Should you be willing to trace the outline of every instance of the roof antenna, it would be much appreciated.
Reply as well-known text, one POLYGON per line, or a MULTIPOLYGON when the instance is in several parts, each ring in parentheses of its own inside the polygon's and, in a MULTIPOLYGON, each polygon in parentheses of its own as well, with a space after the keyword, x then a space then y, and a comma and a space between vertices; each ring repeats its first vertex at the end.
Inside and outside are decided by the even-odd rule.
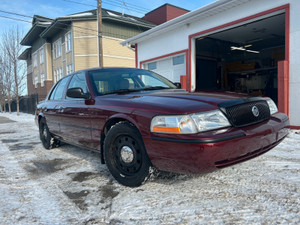
MULTIPOLYGON (((122 2, 125 7, 127 7, 126 3, 127 2, 123 1, 122 2)), ((124 7, 122 10, 122 16, 124 16, 124 7)))

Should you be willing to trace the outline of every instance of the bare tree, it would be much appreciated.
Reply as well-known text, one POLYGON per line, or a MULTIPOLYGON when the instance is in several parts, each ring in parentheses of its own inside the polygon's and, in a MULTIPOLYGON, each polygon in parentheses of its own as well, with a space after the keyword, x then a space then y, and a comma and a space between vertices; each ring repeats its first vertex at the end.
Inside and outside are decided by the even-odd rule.
POLYGON ((2 113, 4 109, 3 107, 4 105, 3 101, 4 102, 5 100, 4 93, 3 78, 3 69, 2 58, 0 54, 0 112, 2 113))
POLYGON ((12 64, 8 56, 5 51, 2 51, 1 54, 1 64, 2 82, 2 87, 3 87, 2 91, 3 93, 2 97, 3 101, 4 109, 6 112, 5 104, 6 106, 6 101, 7 99, 9 113, 11 113, 11 103, 13 94, 12 90, 13 82, 13 78, 12 73, 13 75, 12 68, 12 64))
POLYGON ((14 27, 3 32, 2 36, 1 45, 2 57, 2 61, 4 72, 3 74, 4 78, 4 85, 9 107, 9 111, 11 114, 11 106, 10 108, 12 97, 15 97, 17 105, 17 115, 19 115, 19 96, 24 90, 26 83, 25 79, 26 77, 26 70, 25 63, 18 60, 18 57, 21 53, 23 48, 20 44, 21 39, 22 35, 18 27, 14 27))

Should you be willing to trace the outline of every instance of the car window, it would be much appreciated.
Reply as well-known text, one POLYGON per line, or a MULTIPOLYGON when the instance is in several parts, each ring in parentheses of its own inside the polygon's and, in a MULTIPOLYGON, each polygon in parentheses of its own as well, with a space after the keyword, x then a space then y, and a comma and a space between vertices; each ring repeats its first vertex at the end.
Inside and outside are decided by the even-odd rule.
POLYGON ((65 87, 67 83, 69 77, 65 77, 67 78, 64 78, 59 81, 54 89, 51 94, 49 98, 51 100, 59 100, 63 98, 63 95, 65 87))
MULTIPOLYGON (((80 88, 84 91, 82 92, 86 94, 88 93, 88 90, 86 80, 85 73, 78 73, 74 75, 71 80, 68 86, 68 89, 73 88, 80 88)), ((67 96, 66 98, 68 99, 72 99, 72 98, 67 96)))
POLYGON ((159 86, 168 87, 167 85, 161 82, 161 80, 160 80, 156 77, 151 76, 147 75, 140 75, 139 77, 146 87, 147 87, 159 86))
POLYGON ((130 69, 131 70, 125 69, 120 69, 116 70, 97 70, 89 71, 89 76, 92 86, 95 91, 96 95, 101 95, 111 93, 119 93, 122 91, 138 91, 145 90, 151 88, 156 89, 161 88, 159 89, 170 88, 176 88, 176 86, 166 79, 159 75, 152 72, 138 69, 134 70, 130 69))

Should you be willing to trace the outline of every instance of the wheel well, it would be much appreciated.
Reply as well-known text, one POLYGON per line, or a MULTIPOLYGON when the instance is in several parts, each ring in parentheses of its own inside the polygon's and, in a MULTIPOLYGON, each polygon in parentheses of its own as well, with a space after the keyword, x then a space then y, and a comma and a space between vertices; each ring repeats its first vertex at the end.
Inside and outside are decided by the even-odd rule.
POLYGON ((105 127, 104 134, 106 135, 109 130, 110 130, 112 126, 118 123, 123 121, 126 122, 127 122, 134 126, 131 122, 125 119, 121 118, 114 118, 112 119, 111 119, 107 122, 105 127))
POLYGON ((107 133, 111 128, 111 127, 120 122, 127 122, 133 126, 136 126, 129 121, 125 119, 121 118, 113 118, 111 119, 107 122, 105 126, 104 131, 101 135, 101 144, 100 142, 101 148, 101 163, 104 164, 105 164, 104 156, 103 152, 104 141, 107 133))

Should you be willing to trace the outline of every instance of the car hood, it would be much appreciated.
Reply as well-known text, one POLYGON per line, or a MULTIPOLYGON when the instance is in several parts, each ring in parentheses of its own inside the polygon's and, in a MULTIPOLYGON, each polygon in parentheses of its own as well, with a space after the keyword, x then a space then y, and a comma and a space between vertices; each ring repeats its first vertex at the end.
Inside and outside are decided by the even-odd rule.
POLYGON ((106 104, 117 106, 130 108, 135 111, 138 110, 156 111, 156 112, 172 114, 183 114, 199 112, 217 109, 219 104, 231 100, 245 98, 249 96, 243 94, 239 94, 231 92, 220 91, 216 92, 209 91, 205 91, 190 93, 184 90, 176 89, 170 89, 172 90, 167 90, 145 91, 129 93, 115 94, 110 95, 100 96, 96 99, 107 102, 106 104))

